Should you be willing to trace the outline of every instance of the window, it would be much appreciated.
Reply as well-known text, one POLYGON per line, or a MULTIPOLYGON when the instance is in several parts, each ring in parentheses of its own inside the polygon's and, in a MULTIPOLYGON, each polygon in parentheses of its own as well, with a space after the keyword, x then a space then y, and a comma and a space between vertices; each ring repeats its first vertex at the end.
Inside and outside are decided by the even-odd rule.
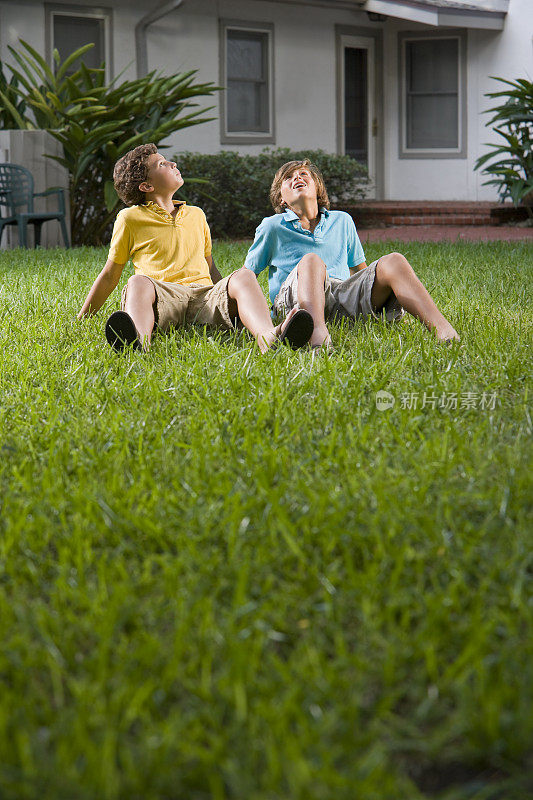
MULTIPOLYGON (((107 79, 111 78, 110 28, 110 13, 103 9, 94 9, 88 10, 81 7, 53 7, 47 7, 47 21, 50 63, 55 67, 52 55, 54 49, 58 50, 62 62, 74 51, 89 43, 94 45, 81 59, 88 68, 98 68, 105 62, 107 79)), ((69 70, 70 75, 79 68, 79 60, 69 70)))
POLYGON ((225 88, 221 98, 222 107, 221 120, 222 126, 221 137, 223 142, 273 142, 272 105, 272 83, 271 66, 272 30, 263 26, 255 28, 243 27, 237 24, 223 23, 222 32, 223 56, 221 60, 221 83, 225 88))
POLYGON ((465 132, 464 128, 466 120, 464 105, 465 101, 463 44, 464 40, 459 34, 443 37, 404 37, 402 52, 402 155, 438 157, 442 155, 464 157, 465 132))
POLYGON ((369 78, 369 49, 350 47, 343 47, 344 53, 344 125, 345 133, 344 152, 368 167, 369 163, 368 110, 369 104, 368 90, 369 78))

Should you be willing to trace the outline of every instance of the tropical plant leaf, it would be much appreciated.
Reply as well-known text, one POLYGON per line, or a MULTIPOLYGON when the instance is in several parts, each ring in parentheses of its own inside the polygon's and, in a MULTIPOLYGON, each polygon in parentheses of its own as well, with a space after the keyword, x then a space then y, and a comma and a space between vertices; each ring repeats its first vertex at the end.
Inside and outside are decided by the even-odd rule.
POLYGON ((41 83, 40 76, 38 72, 35 74, 17 51, 12 47, 8 45, 8 49, 11 53, 13 57, 21 67, 24 73, 23 75, 19 70, 15 72, 11 66, 10 67, 20 82, 29 93, 36 84, 37 83, 41 83))
POLYGON ((57 71, 55 78, 57 82, 61 81, 70 67, 76 60, 81 58, 84 54, 94 47, 94 43, 89 43, 79 48, 68 56, 57 71))
POLYGON ((501 105, 490 108, 485 113, 493 115, 486 126, 492 126, 495 133, 503 139, 505 143, 500 142, 488 144, 490 151, 478 158, 474 168, 494 177, 482 185, 497 185, 501 199, 511 196, 512 201, 516 205, 530 192, 533 184, 533 155, 532 151, 533 133, 533 82, 520 78, 515 81, 499 78, 494 79, 513 88, 501 91, 486 93, 487 98, 507 98, 501 105))
POLYGON ((17 109, 7 96, 7 95, 0 91, 0 98, 5 107, 9 112, 13 119, 16 123, 18 128, 23 129, 27 129, 30 127, 30 123, 24 119, 17 109))
POLYGON ((511 198, 516 206, 524 194, 522 194, 525 182, 522 180, 516 180, 510 185, 509 189, 511 198))
POLYGON ((119 198, 113 183, 113 181, 109 180, 104 183, 104 194, 106 207, 108 211, 113 210, 119 201, 119 198))
POLYGON ((22 45, 30 54, 41 69, 44 76, 46 76, 50 82, 51 86, 55 83, 55 79, 53 74, 50 68, 43 57, 27 42, 21 39, 20 40, 22 45))

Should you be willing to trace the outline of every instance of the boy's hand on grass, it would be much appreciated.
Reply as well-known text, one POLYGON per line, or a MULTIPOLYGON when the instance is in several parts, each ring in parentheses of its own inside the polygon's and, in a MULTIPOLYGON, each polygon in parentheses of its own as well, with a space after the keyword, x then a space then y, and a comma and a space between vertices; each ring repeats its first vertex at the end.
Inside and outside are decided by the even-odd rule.
POLYGON ((222 277, 216 266, 212 256, 208 256, 206 259, 209 266, 210 274, 212 280, 214 284, 218 283, 222 278, 222 277))

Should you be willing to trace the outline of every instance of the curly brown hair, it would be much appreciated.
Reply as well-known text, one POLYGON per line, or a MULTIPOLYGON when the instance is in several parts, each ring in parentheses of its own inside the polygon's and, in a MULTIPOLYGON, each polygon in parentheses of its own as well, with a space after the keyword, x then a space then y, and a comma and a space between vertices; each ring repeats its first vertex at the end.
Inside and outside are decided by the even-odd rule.
POLYGON ((317 166, 307 159, 295 160, 285 163, 276 173, 270 189, 270 200, 276 213, 282 213, 285 209, 281 196, 281 186, 284 180, 292 175, 294 171, 303 167, 307 168, 311 174, 315 183, 317 194, 317 200, 319 208, 324 207, 329 210, 330 203, 323 177, 317 166))
POLYGON ((139 189, 139 185, 148 179, 148 157, 157 153, 157 146, 153 143, 148 143, 136 147, 123 156, 116 162, 113 173, 114 186, 121 200, 128 206, 145 204, 145 194, 139 189))

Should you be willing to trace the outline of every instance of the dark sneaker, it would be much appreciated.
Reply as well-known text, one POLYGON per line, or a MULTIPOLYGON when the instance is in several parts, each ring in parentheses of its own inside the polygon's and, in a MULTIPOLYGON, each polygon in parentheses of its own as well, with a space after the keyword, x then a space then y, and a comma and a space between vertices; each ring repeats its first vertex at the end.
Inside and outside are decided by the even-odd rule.
POLYGON ((119 352, 128 346, 132 346, 136 350, 142 350, 141 346, 134 323, 130 315, 123 311, 115 311, 108 319, 106 323, 105 330, 106 339, 112 348, 119 352))

